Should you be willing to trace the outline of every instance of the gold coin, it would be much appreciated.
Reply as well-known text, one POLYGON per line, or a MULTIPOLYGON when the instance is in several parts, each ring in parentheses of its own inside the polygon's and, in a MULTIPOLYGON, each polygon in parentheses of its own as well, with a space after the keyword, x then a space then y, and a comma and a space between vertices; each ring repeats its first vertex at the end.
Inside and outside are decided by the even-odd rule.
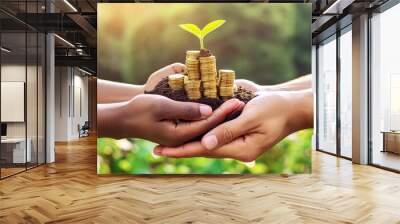
POLYGON ((200 53, 200 51, 196 50, 190 50, 186 52, 186 58, 198 59, 197 58, 199 57, 200 53))
POLYGON ((219 95, 222 96, 233 96, 234 92, 234 90, 233 86, 231 87, 221 87, 220 85, 219 90, 219 95))
POLYGON ((168 76, 168 83, 171 89, 175 90, 179 90, 183 89, 184 85, 184 75, 179 73, 180 74, 173 74, 168 76))
POLYGON ((212 88, 216 88, 217 84, 216 80, 211 80, 209 81, 204 81, 203 80, 202 85, 204 89, 212 88))
POLYGON ((191 80, 189 79, 185 85, 185 87, 192 88, 200 88, 201 82, 200 80, 191 80))
POLYGON ((184 77, 184 84, 186 84, 189 80, 189 78, 186 74, 184 77))
POLYGON ((188 74, 189 80, 200 80, 200 75, 189 74, 189 76, 188 74))
POLYGON ((216 60, 215 56, 211 55, 213 56, 203 57, 199 57, 199 59, 201 63, 204 62, 215 62, 216 60))
POLYGON ((221 74, 234 74, 236 73, 232 70, 226 69, 220 69, 219 72, 221 74))
POLYGON ((184 76, 183 74, 179 73, 175 74, 172 74, 168 76, 169 80, 183 80, 184 76))
POLYGON ((195 92, 193 92, 187 93, 188 98, 193 100, 196 99, 200 99, 201 97, 201 92, 199 91, 195 92))
POLYGON ((221 69, 220 71, 219 69, 219 84, 222 85, 228 85, 232 86, 234 84, 235 76, 235 72, 232 70, 221 69))
POLYGON ((208 94, 204 93, 204 96, 208 98, 211 98, 216 99, 217 98, 217 94, 216 93, 208 94))
POLYGON ((216 76, 212 75, 202 75, 201 78, 202 81, 211 81, 216 80, 216 76))
POLYGON ((217 88, 212 88, 214 89, 204 89, 204 93, 217 93, 217 88))

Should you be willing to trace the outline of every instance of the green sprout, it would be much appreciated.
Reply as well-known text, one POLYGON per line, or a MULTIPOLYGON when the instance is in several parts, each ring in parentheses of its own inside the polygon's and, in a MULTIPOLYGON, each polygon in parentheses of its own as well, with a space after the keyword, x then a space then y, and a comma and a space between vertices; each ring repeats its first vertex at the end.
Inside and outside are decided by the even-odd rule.
POLYGON ((200 48, 203 49, 204 49, 204 39, 207 35, 221 26, 227 21, 223 20, 216 20, 209 23, 200 30, 200 28, 194 24, 180 24, 179 27, 188 32, 193 34, 194 35, 199 39, 200 43, 200 48))

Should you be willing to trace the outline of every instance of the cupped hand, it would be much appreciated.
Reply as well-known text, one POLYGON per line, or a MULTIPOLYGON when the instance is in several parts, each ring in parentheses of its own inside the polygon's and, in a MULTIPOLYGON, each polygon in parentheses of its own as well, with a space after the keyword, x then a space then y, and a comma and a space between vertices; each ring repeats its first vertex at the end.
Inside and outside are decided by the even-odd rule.
POLYGON ((312 91, 287 92, 267 92, 258 96, 247 103, 244 108, 241 115, 237 118, 217 126, 202 137, 201 141, 191 142, 178 147, 169 147, 161 145, 154 148, 154 153, 161 156, 180 158, 185 157, 198 157, 231 158, 247 162, 252 161, 262 154, 289 134, 302 129, 312 127, 313 115, 313 102, 312 91))
POLYGON ((168 65, 158 70, 150 75, 145 85, 144 86, 144 91, 148 92, 149 91, 153 90, 158 83, 164 78, 172 74, 181 73, 182 73, 185 71, 186 67, 184 64, 180 63, 174 63, 169 65, 168 65))
POLYGON ((167 146, 175 146, 180 145, 205 133, 225 120, 225 117, 237 109, 243 108, 244 103, 235 99, 227 101, 213 112, 210 106, 191 102, 181 102, 175 101, 160 95, 144 94, 135 97, 131 100, 127 102, 110 105, 99 105, 100 113, 102 117, 99 124, 99 135, 105 137, 122 138, 133 137, 146 139, 167 146))
POLYGON ((235 82, 236 85, 241 87, 249 91, 251 91, 255 93, 260 90, 260 85, 259 85, 252 81, 244 79, 236 79, 235 82))

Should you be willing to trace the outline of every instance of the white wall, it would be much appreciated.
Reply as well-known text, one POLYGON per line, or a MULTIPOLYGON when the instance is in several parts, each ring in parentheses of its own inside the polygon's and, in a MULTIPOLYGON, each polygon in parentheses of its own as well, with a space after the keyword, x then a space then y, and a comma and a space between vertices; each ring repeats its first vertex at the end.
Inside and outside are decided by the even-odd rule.
MULTIPOLYGON (((14 64, 10 64, 8 65, 2 65, 1 68, 1 81, 9 82, 13 81, 22 82, 26 82, 25 77, 26 73, 25 68, 26 70, 25 64, 23 65, 14 64)), ((25 137, 25 122, 10 122, 12 123, 7 123, 7 137, 25 137)), ((32 67, 28 67, 28 70, 32 69, 32 67)), ((6 110, 6 108, 1 108, 1 110, 6 110)), ((28 93, 27 95, 33 95, 28 93)), ((36 92, 35 95, 36 97, 36 92)))
MULTIPOLYGON (((44 86, 43 79, 44 75, 42 72, 41 67, 32 66, 28 65, 27 67, 23 64, 3 64, 1 67, 1 82, 24 82, 26 85, 26 109, 24 105, 21 112, 24 113, 26 112, 27 120, 20 122, 7 122, 7 138, 25 138, 26 135, 29 140, 29 148, 31 148, 32 161, 35 162, 38 157, 40 163, 44 163, 44 150, 45 145, 44 138, 45 133, 44 128, 45 123, 44 118, 44 86), (40 156, 36 156, 38 152, 40 156)), ((1 110, 9 110, 11 109, 2 107, 1 110)), ((2 97, 8 97, 3 95, 2 97)))
POLYGON ((88 119, 88 78, 81 72, 75 68, 69 67, 56 67, 56 77, 55 108, 55 126, 56 131, 55 136, 55 141, 70 141, 79 138, 78 125, 83 125, 88 119))

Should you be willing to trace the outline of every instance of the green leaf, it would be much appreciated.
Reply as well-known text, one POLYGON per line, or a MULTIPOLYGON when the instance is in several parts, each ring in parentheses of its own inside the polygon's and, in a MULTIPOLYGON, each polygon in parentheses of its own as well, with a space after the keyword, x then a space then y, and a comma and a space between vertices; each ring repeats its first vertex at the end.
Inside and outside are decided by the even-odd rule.
POLYGON ((201 34, 203 38, 207 35, 221 26, 227 21, 223 20, 216 20, 214 21, 209 23, 201 30, 201 34))
POLYGON ((198 27, 194 24, 180 24, 179 27, 191 33, 200 39, 202 39, 202 32, 199 27, 198 27))

